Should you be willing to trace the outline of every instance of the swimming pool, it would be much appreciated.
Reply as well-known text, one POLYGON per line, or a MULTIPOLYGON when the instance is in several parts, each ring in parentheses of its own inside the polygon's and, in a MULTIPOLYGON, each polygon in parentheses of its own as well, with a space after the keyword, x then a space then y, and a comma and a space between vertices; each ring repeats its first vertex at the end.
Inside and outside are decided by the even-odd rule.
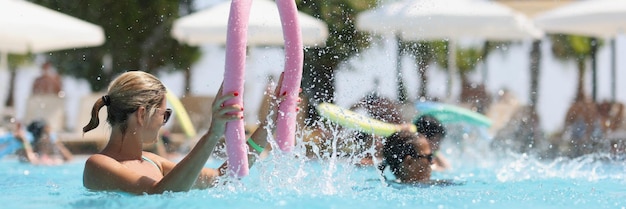
MULTIPOLYGON (((276 154, 256 164, 250 171, 250 175, 240 181, 211 189, 186 192, 136 196, 113 192, 91 192, 82 187, 82 173, 85 156, 80 156, 71 163, 55 167, 35 166, 19 163, 14 157, 6 157, 0 160, 0 200, 3 208, 12 209, 35 208, 130 208, 134 209, 147 208, 356 208, 360 209, 379 208, 512 208, 626 208, 626 182, 624 178, 626 171, 623 160, 612 159, 607 155, 592 155, 574 159, 563 159, 542 160, 522 154, 496 154, 479 150, 465 151, 446 149, 446 153, 454 164, 451 171, 433 174, 433 178, 450 180, 458 184, 449 186, 407 186, 395 184, 381 179, 375 167, 357 167, 352 165, 349 159, 326 157, 323 161, 276 154)), ((211 159, 206 166, 215 167, 223 161, 211 159)))

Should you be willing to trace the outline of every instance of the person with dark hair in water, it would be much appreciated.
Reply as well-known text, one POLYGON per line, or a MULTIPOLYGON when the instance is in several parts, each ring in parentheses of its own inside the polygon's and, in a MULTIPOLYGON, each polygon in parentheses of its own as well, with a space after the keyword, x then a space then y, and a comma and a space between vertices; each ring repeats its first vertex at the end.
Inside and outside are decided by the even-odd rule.
MULTIPOLYGON (((349 109, 355 111, 360 109, 365 111, 368 115, 374 119, 389 123, 397 124, 401 124, 405 123, 401 114, 401 106, 396 101, 381 95, 374 91, 373 91, 351 106, 349 109)), ((380 150, 382 147, 382 137, 362 132, 356 132, 354 135, 360 151, 365 151, 363 158, 356 164, 361 166, 374 165, 379 162, 381 157, 380 150), (369 151, 373 146, 374 152, 369 151)))
POLYGON ((378 168, 382 171, 388 166, 396 178, 396 181, 402 183, 426 183, 430 181, 431 174, 433 161, 433 156, 430 144, 423 134, 408 132, 410 131, 399 131, 386 138, 382 151, 383 161, 378 168))
POLYGON ((405 121, 402 121, 403 118, 401 114, 401 107, 398 103, 393 100, 383 96, 375 92, 372 92, 364 97, 349 108, 351 110, 364 109, 370 117, 384 122, 397 124, 401 124, 405 121))
POLYGON ((62 144, 50 130, 49 124, 44 120, 35 120, 26 127, 26 133, 21 127, 21 123, 16 125, 15 137, 23 142, 23 148, 17 151, 17 155, 19 156, 21 161, 39 165, 58 165, 71 160, 73 157, 72 153, 62 144))
POLYGON ((428 142, 433 155, 433 170, 438 171, 442 171, 448 169, 450 166, 448 160, 443 156, 439 152, 441 143, 446 134, 446 130, 442 123, 437 119, 433 116, 429 115, 422 115, 415 120, 414 124, 417 128, 418 133, 425 138, 428 142))

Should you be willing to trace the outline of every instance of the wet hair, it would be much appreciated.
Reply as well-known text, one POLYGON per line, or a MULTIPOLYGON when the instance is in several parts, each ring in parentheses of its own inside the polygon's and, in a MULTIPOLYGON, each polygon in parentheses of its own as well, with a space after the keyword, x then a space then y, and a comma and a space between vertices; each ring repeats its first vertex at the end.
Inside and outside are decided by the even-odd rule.
POLYGON ((120 128, 121 132, 125 132, 127 127, 127 120, 129 115, 134 112, 140 107, 145 107, 150 117, 165 97, 166 89, 164 85, 154 76, 148 73, 141 71, 130 71, 122 74, 112 81, 108 89, 107 95, 100 98, 95 102, 91 112, 91 119, 87 125, 82 128, 84 133, 96 128, 99 124, 98 112, 103 106, 107 105, 107 122, 114 128, 120 128))
POLYGON ((383 161, 377 168, 382 172, 388 165, 395 176, 397 177, 401 175, 401 170, 402 162, 407 155, 414 155, 416 152, 414 145, 412 143, 413 140, 417 139, 417 135, 408 131, 401 131, 393 134, 387 137, 382 151, 383 161))
POLYGON ((49 133, 46 132, 46 128, 48 127, 48 123, 43 119, 36 119, 31 122, 26 128, 28 132, 30 132, 33 136, 33 140, 31 143, 34 152, 41 154, 46 154, 50 155, 58 153, 58 150, 54 146, 52 141, 51 141, 49 133))
POLYGON ((32 121, 27 127, 27 131, 31 133, 32 134, 34 138, 32 144, 36 144, 42 137, 44 133, 45 129, 46 125, 47 127, 47 123, 45 120, 41 119, 39 119, 32 121))
POLYGON ((361 101, 359 105, 365 108, 369 115, 375 119, 390 123, 400 124, 404 121, 402 121, 401 109, 400 105, 393 100, 382 96, 375 93, 367 94, 366 97, 361 101))
POLYGON ((414 124, 417 128, 418 132, 426 136, 426 138, 430 140, 435 136, 439 136, 443 137, 447 134, 445 128, 440 121, 433 116, 431 115, 422 115, 414 121, 414 124))

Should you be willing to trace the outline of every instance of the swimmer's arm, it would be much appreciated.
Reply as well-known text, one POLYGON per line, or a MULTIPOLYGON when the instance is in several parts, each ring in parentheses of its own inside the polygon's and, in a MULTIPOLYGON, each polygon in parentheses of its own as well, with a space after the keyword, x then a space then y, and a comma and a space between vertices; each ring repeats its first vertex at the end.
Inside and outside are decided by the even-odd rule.
MULTIPOLYGON (((257 145, 264 148, 264 150, 262 153, 258 151, 248 144, 248 164, 249 168, 252 167, 258 157, 263 153, 267 153, 272 148, 268 144, 266 139, 267 139, 269 133, 265 122, 260 124, 258 128, 253 133, 250 137, 257 145)), ((227 162, 224 162, 217 170, 217 175, 222 176, 226 174, 228 166, 227 162)), ((274 130, 274 128, 268 128, 270 129, 274 130)))
MULTIPOLYGON (((271 118, 272 123, 266 119, 260 123, 258 127, 255 131, 250 137, 254 143, 260 147, 264 147, 262 153, 255 149, 248 143, 249 150, 248 151, 249 168, 253 165, 258 157, 263 157, 267 155, 272 148, 267 142, 268 137, 275 132, 276 128, 276 123, 279 110, 279 105, 286 97, 286 95, 282 94, 280 88, 284 79, 284 75, 285 74, 281 73, 277 86, 275 88, 273 94, 275 99, 273 102, 270 97, 266 102, 270 104, 269 112, 265 113, 265 115, 273 114, 271 118)), ((270 94, 271 89, 267 89, 265 93, 270 94)), ((298 105, 301 100, 298 96, 297 101, 298 105)))
POLYGON ((235 93, 222 94, 223 87, 217 93, 218 96, 212 104, 212 121, 209 130, 201 138, 187 155, 167 173, 157 186, 157 191, 161 190, 174 191, 185 191, 199 184, 199 188, 209 187, 220 173, 216 171, 205 169, 204 166, 215 148, 218 141, 225 134, 226 123, 237 120, 243 120, 243 108, 237 104, 225 105, 224 102, 239 95, 235 93))
POLYGON ((214 175, 204 173, 203 168, 217 141, 220 135, 215 135, 209 130, 198 142, 186 157, 176 164, 154 154, 148 154, 150 159, 157 159, 163 170, 164 177, 160 180, 141 175, 127 168, 112 158, 99 154, 93 155, 86 161, 83 178, 84 186, 89 189, 102 190, 118 190, 138 194, 148 193, 149 194, 158 194, 167 191, 189 191, 201 174, 211 177, 218 176, 214 175))
MULTIPOLYGON (((189 189, 189 186, 185 189, 179 189, 172 187, 166 187, 173 181, 163 181, 166 179, 155 179, 141 175, 129 169, 115 160, 107 156, 99 154, 94 154, 86 162, 83 177, 83 183, 86 188, 94 190, 122 191, 137 194, 155 194, 162 193, 165 191, 185 191, 189 189)), ((156 158, 164 170, 169 166, 163 159, 156 158)), ((147 155, 151 159, 155 159, 154 155, 147 155)), ((171 170, 169 176, 171 176, 172 172, 171 170)))
POLYGON ((271 146, 267 143, 267 139, 270 133, 269 131, 274 131, 275 127, 267 127, 266 122, 260 124, 258 128, 253 133, 250 137, 255 144, 261 147, 263 147, 263 151, 261 152, 253 148, 254 147, 248 144, 248 159, 249 167, 252 167, 256 160, 258 156, 259 158, 262 154, 266 154, 265 155, 271 150, 271 146))
MULTIPOLYGON (((217 170, 204 167, 206 168, 202 168, 198 177, 192 186, 193 189, 203 189, 208 188, 213 186, 217 176, 219 175, 217 170)), ((164 176, 168 174, 177 164, 167 159, 153 153, 145 152, 145 155, 152 159, 157 159, 159 162, 163 172, 164 176)))
POLYGON ((37 164, 37 159, 36 155, 33 150, 31 145, 26 136, 23 130, 19 129, 15 131, 14 137, 20 140, 23 145, 23 152, 18 152, 18 154, 29 162, 33 164, 37 164))
POLYGON ((55 143, 62 156, 64 161, 69 161, 73 159, 73 155, 61 141, 57 140, 55 143))
MULTIPOLYGON (((267 119, 259 124, 258 128, 252 134, 250 137, 254 143, 255 143, 259 146, 264 148, 264 151, 262 153, 253 148, 252 146, 248 145, 248 162, 249 168, 252 167, 255 162, 257 157, 263 154, 267 154, 270 149, 271 151, 271 146, 268 146, 267 139, 270 133, 275 131, 276 127, 275 125, 269 125, 272 127, 267 127, 269 123, 267 119)), ((272 101, 270 97, 265 102, 269 102, 270 107, 265 115, 274 114, 272 120, 275 122, 277 118, 278 107, 280 103, 285 99, 285 95, 281 95, 280 86, 282 86, 283 79, 284 75, 281 73, 278 83, 275 88, 273 94, 277 101, 272 101)), ((225 162, 217 169, 220 176, 225 175, 227 171, 227 162, 225 162)), ((267 88, 265 93, 267 94, 271 93, 271 88, 267 88)))
POLYGON ((185 191, 191 188, 205 188, 211 186, 218 174, 215 170, 203 168, 215 147, 217 142, 221 135, 217 135, 211 134, 211 130, 203 136, 185 158, 184 158, 169 171, 159 183, 157 186, 157 191, 161 190, 164 191, 185 191))

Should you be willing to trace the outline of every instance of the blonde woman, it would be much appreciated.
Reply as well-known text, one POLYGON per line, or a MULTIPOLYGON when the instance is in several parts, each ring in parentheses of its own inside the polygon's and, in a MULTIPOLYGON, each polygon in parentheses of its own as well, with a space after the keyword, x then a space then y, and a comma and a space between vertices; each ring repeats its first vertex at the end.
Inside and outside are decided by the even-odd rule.
MULTIPOLYGON (((110 83, 107 94, 96 101, 91 113, 92 119, 83 129, 84 133, 98 127, 98 113, 100 109, 106 106, 108 115, 107 120, 111 127, 111 133, 108 143, 102 151, 89 157, 84 167, 83 183, 86 188, 93 190, 121 191, 138 194, 162 193, 166 191, 187 191, 191 189, 201 189, 210 187, 214 185, 218 177, 225 174, 226 163, 216 169, 206 168, 204 166, 225 130, 225 124, 230 121, 243 120, 243 107, 236 105, 224 105, 224 101, 241 95, 237 92, 229 92, 223 96, 220 88, 212 107, 212 121, 208 130, 199 140, 193 148, 180 162, 176 163, 152 153, 142 151, 142 143, 156 143, 160 127, 167 122, 173 112, 166 107, 166 88, 157 78, 150 74, 139 71, 130 71, 122 74, 110 83)), ((251 137, 252 141, 259 146, 264 147, 267 143, 266 139, 269 133, 264 128, 267 122, 263 121, 251 137)), ((249 155, 251 167, 255 159, 254 155, 249 155)), ((250 148, 250 153, 258 153, 255 149, 250 148)), ((282 80, 282 75, 278 86, 282 80)))

